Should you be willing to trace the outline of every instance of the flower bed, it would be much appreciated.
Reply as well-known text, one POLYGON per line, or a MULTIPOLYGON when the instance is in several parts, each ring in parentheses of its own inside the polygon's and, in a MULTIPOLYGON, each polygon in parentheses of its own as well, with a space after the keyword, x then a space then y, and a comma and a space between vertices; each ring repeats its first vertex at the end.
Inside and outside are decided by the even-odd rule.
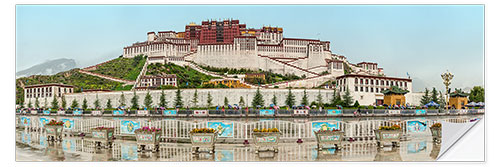
POLYGON ((259 153, 261 147, 272 147, 272 148, 274 152, 278 152, 278 147, 277 149, 280 139, 281 133, 277 128, 267 129, 263 128, 265 129, 258 130, 260 129, 254 129, 253 132, 252 137, 253 135, 253 140, 256 146, 256 153, 259 153))
POLYGON ((133 132, 136 134, 136 139, 138 152, 149 148, 153 153, 159 150, 159 143, 161 135, 161 130, 160 128, 150 127, 143 127, 139 129, 137 129, 133 132))
POLYGON ((344 134, 345 133, 341 131, 336 129, 332 129, 334 130, 322 130, 316 131, 314 132, 316 137, 317 144, 318 150, 322 150, 325 145, 335 145, 335 148, 340 149, 342 148, 341 143, 343 139, 344 134))
POLYGON ((215 147, 215 143, 217 138, 217 134, 215 130, 216 129, 209 128, 211 129, 205 128, 201 128, 199 129, 195 129, 191 130, 190 134, 190 138, 192 146, 192 154, 199 153, 199 148, 202 147, 206 147, 210 149, 208 153, 214 153, 215 147))
POLYGON ((441 138, 442 128, 442 124, 440 123, 436 123, 432 125, 430 129, 431 129, 431 133, 433 138, 433 141, 437 143, 441 143, 441 138))
POLYGON ((114 135, 114 128, 110 127, 96 127, 98 128, 93 128, 91 129, 92 137, 94 144, 95 145, 99 146, 104 145, 105 148, 110 148, 112 144, 111 142, 112 142, 114 135))
POLYGON ((61 121, 59 121, 51 120, 50 122, 45 125, 44 125, 47 136, 47 140, 58 141, 62 141, 62 136, 63 124, 65 124, 61 121))
POLYGON ((398 125, 393 125, 391 126, 382 126, 377 130, 375 130, 375 133, 377 141, 378 146, 383 147, 384 142, 388 142, 392 143, 393 146, 399 146, 401 135, 402 137, 402 131, 400 126, 398 125))

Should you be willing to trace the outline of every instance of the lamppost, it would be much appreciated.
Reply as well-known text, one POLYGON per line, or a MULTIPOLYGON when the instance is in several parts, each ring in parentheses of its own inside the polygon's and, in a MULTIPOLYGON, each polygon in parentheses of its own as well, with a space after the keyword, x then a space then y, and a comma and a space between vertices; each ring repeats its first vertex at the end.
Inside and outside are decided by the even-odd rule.
POLYGON ((448 93, 449 86, 451 83, 452 78, 453 80, 454 75, 450 72, 447 70, 445 73, 441 74, 441 76, 443 80, 443 84, 444 84, 446 89, 445 90, 445 99, 446 109, 448 109, 449 91, 448 93))

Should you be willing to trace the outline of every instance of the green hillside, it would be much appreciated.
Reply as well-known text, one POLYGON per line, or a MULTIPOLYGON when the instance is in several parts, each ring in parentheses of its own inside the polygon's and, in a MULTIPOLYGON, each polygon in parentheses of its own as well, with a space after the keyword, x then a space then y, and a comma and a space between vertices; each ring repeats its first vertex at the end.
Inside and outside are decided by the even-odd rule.
POLYGON ((140 73, 145 63, 147 58, 146 56, 139 55, 133 58, 126 58, 120 57, 112 60, 104 64, 98 66, 96 70, 93 70, 90 72, 97 73, 122 79, 135 81, 137 77, 140 73))
POLYGON ((68 71, 63 72, 53 75, 37 75, 26 77, 16 79, 16 104, 20 104, 24 99, 24 92, 21 84, 27 85, 31 85, 53 83, 61 83, 75 86, 75 92, 79 92, 83 89, 97 89, 120 90, 131 90, 131 85, 122 88, 122 83, 109 80, 85 74, 78 72, 78 69, 73 69, 68 71))
POLYGON ((209 76, 199 72, 189 67, 185 66, 186 67, 176 65, 172 63, 163 64, 157 63, 153 64, 148 65, 148 69, 146 73, 148 75, 174 74, 178 75, 177 76, 177 80, 180 88, 201 88, 203 82, 209 81, 211 79, 215 79, 216 77, 209 76))

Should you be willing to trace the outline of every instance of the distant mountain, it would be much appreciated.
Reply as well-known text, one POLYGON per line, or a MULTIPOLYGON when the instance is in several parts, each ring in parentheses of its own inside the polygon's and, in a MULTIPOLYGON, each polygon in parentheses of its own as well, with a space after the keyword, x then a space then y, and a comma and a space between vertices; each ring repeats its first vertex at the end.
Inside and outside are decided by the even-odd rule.
POLYGON ((34 75, 52 75, 60 72, 69 70, 75 68, 76 68, 76 63, 74 59, 70 59, 62 58, 60 59, 52 60, 36 65, 24 70, 16 72, 16 78, 24 77, 34 75))

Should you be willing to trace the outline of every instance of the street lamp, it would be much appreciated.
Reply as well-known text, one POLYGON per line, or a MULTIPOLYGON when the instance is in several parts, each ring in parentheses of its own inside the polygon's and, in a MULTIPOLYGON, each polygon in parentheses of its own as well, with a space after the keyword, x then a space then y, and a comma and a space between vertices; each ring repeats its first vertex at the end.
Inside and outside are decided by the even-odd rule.
POLYGON ((448 94, 449 85, 451 84, 451 82, 452 78, 453 80, 454 75, 447 70, 445 73, 441 74, 441 76, 443 80, 443 84, 444 84, 446 89, 445 90, 445 97, 446 109, 448 109, 449 92, 448 94))

